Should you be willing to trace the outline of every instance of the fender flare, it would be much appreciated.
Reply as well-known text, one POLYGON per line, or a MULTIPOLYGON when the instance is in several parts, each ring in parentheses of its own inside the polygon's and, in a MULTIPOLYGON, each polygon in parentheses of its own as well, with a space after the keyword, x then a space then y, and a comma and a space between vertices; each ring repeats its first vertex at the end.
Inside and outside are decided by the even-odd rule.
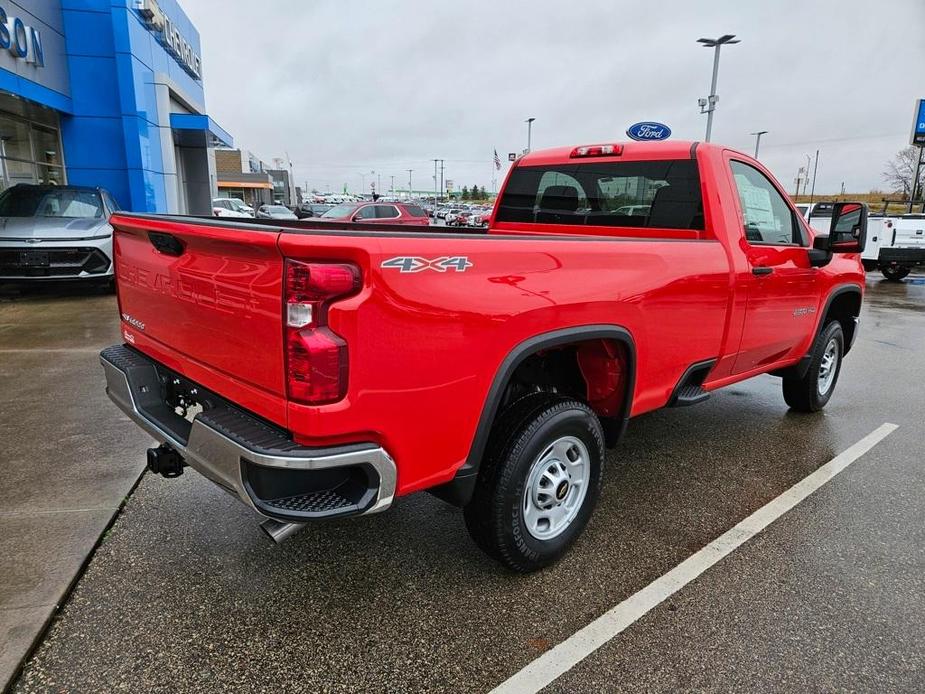
POLYGON ((429 490, 438 497, 459 506, 465 505, 471 496, 483 454, 506 387, 517 368, 525 359, 539 351, 571 343, 597 339, 615 340, 626 348, 627 372, 623 402, 620 414, 609 421, 616 438, 623 434, 630 417, 635 387, 637 359, 635 340, 627 329, 617 325, 595 324, 562 329, 539 334, 522 341, 511 350, 498 367, 482 407, 481 413, 466 461, 458 470, 452 481, 429 490))

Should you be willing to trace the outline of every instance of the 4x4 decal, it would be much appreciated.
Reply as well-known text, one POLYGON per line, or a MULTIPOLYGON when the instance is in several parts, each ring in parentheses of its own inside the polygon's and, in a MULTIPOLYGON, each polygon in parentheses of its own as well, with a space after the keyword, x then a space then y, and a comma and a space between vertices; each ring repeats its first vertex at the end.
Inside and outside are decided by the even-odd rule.
POLYGON ((426 270, 432 270, 442 273, 452 269, 458 272, 464 272, 474 265, 464 256, 441 257, 432 259, 419 257, 401 256, 388 259, 381 263, 382 268, 398 269, 402 273, 414 273, 426 270))

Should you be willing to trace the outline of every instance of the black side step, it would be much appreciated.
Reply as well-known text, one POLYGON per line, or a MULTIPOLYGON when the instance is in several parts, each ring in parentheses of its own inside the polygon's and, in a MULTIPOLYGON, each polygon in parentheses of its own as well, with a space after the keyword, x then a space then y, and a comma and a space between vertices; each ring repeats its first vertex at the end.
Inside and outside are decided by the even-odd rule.
POLYGON ((693 364, 683 373, 668 402, 667 407, 680 407, 698 404, 709 399, 710 395, 702 386, 707 376, 716 363, 716 359, 711 359, 693 364))
POLYGON ((698 404, 709 399, 710 393, 702 388, 700 385, 686 385, 676 390, 671 401, 669 406, 674 407, 680 407, 698 404))

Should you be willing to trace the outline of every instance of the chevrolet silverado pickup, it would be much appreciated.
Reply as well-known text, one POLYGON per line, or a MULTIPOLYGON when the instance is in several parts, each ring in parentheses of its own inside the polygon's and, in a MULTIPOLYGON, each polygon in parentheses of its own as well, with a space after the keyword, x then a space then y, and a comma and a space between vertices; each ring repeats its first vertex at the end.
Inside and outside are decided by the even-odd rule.
POLYGON ((197 218, 118 213, 112 217, 122 343, 101 352, 109 397, 161 444, 147 452, 149 470, 174 477, 189 466, 265 517, 262 526, 277 542, 312 520, 380 512, 400 497, 424 489, 461 508, 472 539, 492 558, 517 571, 534 571, 560 558, 585 527, 600 495, 606 447, 615 446, 629 419, 658 408, 695 405, 720 388, 766 372, 781 377, 784 401, 795 411, 816 412, 831 399, 843 360, 856 338, 864 281, 860 255, 864 246, 868 210, 857 202, 833 205, 830 235, 817 238, 772 175, 752 157, 714 144, 633 142, 560 148, 526 154, 513 164, 486 229, 445 232, 441 228, 330 222, 197 218))

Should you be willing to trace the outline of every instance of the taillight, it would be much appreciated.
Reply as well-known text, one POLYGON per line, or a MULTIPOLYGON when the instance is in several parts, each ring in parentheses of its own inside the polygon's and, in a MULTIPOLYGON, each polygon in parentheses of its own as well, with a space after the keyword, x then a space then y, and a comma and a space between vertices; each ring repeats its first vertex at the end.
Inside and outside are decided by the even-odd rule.
POLYGON ((605 156, 618 156, 622 154, 623 145, 615 144, 606 144, 602 145, 595 145, 574 147, 570 154, 570 158, 605 156))
POLYGON ((286 330, 286 359, 288 396, 290 400, 314 405, 337 401, 346 395, 348 371, 347 343, 327 326, 327 310, 334 301, 351 295, 360 288, 360 271, 356 265, 343 263, 303 262, 287 259, 285 269, 286 289, 284 311, 286 330))

